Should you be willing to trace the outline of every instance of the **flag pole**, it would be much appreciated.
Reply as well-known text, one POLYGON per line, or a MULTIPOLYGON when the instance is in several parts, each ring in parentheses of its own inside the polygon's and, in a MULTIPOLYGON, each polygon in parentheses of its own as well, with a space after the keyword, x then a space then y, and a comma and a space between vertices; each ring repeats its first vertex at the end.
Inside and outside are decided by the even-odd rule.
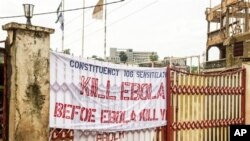
POLYGON ((63 19, 62 18, 63 22, 62 23, 63 25, 61 25, 62 27, 61 26, 62 30, 62 52, 64 52, 64 20, 65 20, 64 12, 64 8, 65 2, 64 4, 65 0, 63 0, 62 3, 63 12, 62 13, 63 17, 62 15, 63 19))
MULTIPOLYGON (((84 32, 85 28, 84 29, 85 21, 85 9, 83 9, 83 22, 81 23, 83 23, 82 28, 82 59, 84 56, 84 37, 85 39, 84 34, 85 30, 84 32)), ((83 0, 83 8, 85 7, 85 0, 83 0)))
POLYGON ((104 7, 105 5, 105 10, 104 15, 105 13, 104 17, 105 15, 104 19, 105 17, 104 21, 105 19, 104 24, 104 60, 106 60, 106 52, 107 38, 106 40, 107 36, 107 28, 106 24, 107 20, 107 4, 106 6, 107 0, 105 0, 104 7))

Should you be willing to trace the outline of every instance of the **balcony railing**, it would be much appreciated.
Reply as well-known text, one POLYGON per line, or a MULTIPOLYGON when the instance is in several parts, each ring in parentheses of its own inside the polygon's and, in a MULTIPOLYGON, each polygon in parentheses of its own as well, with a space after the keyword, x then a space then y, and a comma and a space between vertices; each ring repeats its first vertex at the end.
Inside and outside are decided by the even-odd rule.
POLYGON ((210 61, 205 62, 205 69, 211 69, 222 68, 226 67, 226 59, 222 59, 218 60, 210 61))

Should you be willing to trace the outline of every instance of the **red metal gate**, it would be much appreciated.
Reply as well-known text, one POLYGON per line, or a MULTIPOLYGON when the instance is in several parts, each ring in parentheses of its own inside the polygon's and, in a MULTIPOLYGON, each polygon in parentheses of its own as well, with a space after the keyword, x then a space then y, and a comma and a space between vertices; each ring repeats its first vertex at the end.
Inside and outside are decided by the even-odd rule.
MULTIPOLYGON (((245 69, 240 69, 228 71, 223 73, 199 75, 186 73, 176 70, 168 68, 167 71, 167 123, 168 123, 166 127, 158 128, 154 130, 154 137, 152 141, 229 141, 229 126, 236 124, 245 124, 245 100, 246 74, 245 69)), ((66 140, 73 140, 74 133, 73 130, 57 129, 51 129, 50 135, 50 139, 55 141, 66 140)), ((145 134, 147 130, 143 131, 134 131, 133 135, 133 140, 138 141, 145 139, 145 134)), ((86 137, 86 141, 93 141, 87 137, 86 137)), ((126 141, 129 139, 121 139, 126 141)))
MULTIPOLYGON (((7 97, 6 80, 6 53, 5 48, 0 48, 0 60, 1 58, 0 67, 1 82, 0 99, 0 139, 3 139, 3 141, 7 141, 8 135, 8 128, 7 130, 8 124, 8 118, 7 120, 8 114, 7 97)), ((6 41, 0 41, 0 43, 4 43, 6 41)))
POLYGON ((167 141, 229 141, 229 125, 240 124, 244 124, 245 122, 245 74, 245 69, 241 69, 229 71, 224 73, 220 73, 213 75, 209 74, 203 75, 197 75, 185 73, 173 69, 169 69, 168 96, 168 101, 167 105, 168 113, 167 137, 167 141))
POLYGON ((51 129, 50 134, 50 141, 73 141, 74 139, 74 134, 75 134, 79 137, 81 141, 162 141, 167 140, 163 137, 165 137, 166 130, 165 129, 167 128, 157 128, 155 129, 147 129, 134 131, 122 132, 107 133, 103 132, 87 131, 80 131, 74 132, 73 130, 61 129, 51 129))

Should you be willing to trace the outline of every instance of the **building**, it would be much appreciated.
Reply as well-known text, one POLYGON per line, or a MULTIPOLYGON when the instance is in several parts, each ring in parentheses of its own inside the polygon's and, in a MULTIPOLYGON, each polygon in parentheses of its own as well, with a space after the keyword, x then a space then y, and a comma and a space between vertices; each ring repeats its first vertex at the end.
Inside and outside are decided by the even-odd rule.
POLYGON ((128 64, 138 64, 144 62, 148 62, 150 61, 149 56, 153 54, 156 54, 157 56, 157 52, 145 52, 133 51, 133 49, 122 49, 114 48, 110 48, 110 57, 107 59, 111 62, 118 63, 120 63, 120 59, 119 54, 121 51, 125 52, 128 58, 127 61, 128 64))
POLYGON ((206 12, 206 19, 208 24, 207 31, 206 59, 205 65, 204 66, 206 70, 212 69, 223 68, 223 69, 240 67, 242 63, 246 61, 250 61, 250 44, 249 15, 249 11, 250 5, 248 0, 222 0, 221 3, 213 7, 207 8, 205 14, 206 12), (214 47, 219 49, 219 60, 212 61, 208 59, 210 49, 214 47))
POLYGON ((163 61, 167 63, 165 64, 169 64, 171 66, 187 66, 187 58, 185 57, 164 57, 164 60, 163 61))
POLYGON ((188 67, 187 64, 187 58, 185 57, 164 57, 163 62, 167 65, 168 65, 173 68, 177 69, 181 71, 185 71, 186 72, 188 67))

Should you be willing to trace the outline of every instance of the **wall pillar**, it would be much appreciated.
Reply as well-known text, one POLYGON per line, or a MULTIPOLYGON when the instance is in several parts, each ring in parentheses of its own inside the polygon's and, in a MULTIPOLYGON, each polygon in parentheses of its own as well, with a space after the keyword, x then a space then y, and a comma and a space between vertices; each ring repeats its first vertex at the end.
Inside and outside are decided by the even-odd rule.
POLYGON ((231 44, 232 45, 227 45, 226 48, 226 67, 229 67, 227 68, 232 67, 233 63, 233 45, 231 44))
POLYGON ((41 27, 30 25, 14 23, 9 23, 5 25, 4 24, 3 29, 7 31, 8 34, 6 46, 7 62, 7 89, 9 97, 9 134, 8 136, 10 141, 30 141, 34 140, 39 141, 43 141, 48 140, 49 134, 49 94, 50 90, 49 83, 49 61, 50 39, 50 34, 54 32, 54 30, 49 28, 41 27))

